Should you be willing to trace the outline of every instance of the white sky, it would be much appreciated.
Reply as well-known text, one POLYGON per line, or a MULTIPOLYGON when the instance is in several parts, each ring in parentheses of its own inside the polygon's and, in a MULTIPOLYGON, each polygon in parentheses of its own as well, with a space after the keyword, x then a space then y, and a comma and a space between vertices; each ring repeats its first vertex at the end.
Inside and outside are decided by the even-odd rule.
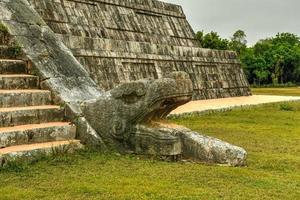
POLYGON ((161 0, 163 1, 177 4, 182 6, 189 21, 195 31, 202 30, 209 32, 212 30, 218 32, 223 37, 230 38, 235 31, 239 29, 246 31, 248 43, 253 44, 260 39, 273 36, 280 32, 291 32, 300 35, 300 0, 161 0))

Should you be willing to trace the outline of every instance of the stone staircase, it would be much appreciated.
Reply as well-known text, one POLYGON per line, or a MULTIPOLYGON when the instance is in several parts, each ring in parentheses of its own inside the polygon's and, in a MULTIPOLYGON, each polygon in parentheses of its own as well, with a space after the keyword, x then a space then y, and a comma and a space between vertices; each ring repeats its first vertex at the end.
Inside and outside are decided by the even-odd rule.
POLYGON ((15 51, 8 41, 4 41, 0 39, 0 162, 0 166, 4 159, 19 156, 25 156, 30 155, 34 152, 50 153, 55 148, 70 146, 77 148, 81 147, 80 142, 75 139, 76 131, 76 127, 70 123, 64 121, 64 109, 59 106, 53 104, 50 90, 40 90, 39 77, 29 74, 27 63, 11 53, 15 51))

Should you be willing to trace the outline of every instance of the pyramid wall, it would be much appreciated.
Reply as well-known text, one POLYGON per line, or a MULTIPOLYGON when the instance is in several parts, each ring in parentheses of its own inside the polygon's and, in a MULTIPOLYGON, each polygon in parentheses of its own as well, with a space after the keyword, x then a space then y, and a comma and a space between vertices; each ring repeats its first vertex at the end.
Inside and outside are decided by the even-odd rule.
POLYGON ((251 95, 249 85, 235 52, 211 50, 199 48, 199 43, 180 6, 174 5, 153 0, 29 0, 30 5, 35 9, 54 32, 72 52, 75 57, 86 69, 92 78, 101 89, 106 90, 112 89, 121 83, 147 78, 159 78, 173 71, 184 71, 188 73, 193 81, 194 93, 194 99, 207 99, 251 95))

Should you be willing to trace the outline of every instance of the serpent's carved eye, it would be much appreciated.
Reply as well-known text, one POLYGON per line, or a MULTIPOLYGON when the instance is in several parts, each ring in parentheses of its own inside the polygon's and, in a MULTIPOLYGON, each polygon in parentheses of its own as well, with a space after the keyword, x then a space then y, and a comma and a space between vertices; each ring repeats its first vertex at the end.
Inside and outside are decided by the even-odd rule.
POLYGON ((116 99, 119 99, 123 101, 124 103, 129 104, 133 104, 139 101, 145 96, 146 92, 146 87, 145 83, 141 81, 142 82, 137 82, 125 83, 119 86, 111 91, 111 95, 116 99))
POLYGON ((143 96, 139 96, 135 91, 130 94, 124 94, 120 99, 127 104, 133 104, 139 101, 143 96))

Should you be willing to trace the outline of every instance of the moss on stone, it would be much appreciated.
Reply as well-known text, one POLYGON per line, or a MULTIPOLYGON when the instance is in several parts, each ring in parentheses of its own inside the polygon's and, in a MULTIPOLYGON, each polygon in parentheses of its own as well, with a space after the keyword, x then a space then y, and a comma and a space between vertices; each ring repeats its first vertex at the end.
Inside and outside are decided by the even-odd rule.
POLYGON ((3 44, 5 45, 9 43, 9 37, 8 30, 6 26, 0 22, 0 45, 4 45, 3 44))
POLYGON ((21 55, 21 52, 22 48, 18 45, 16 44, 12 46, 7 49, 7 51, 6 55, 8 55, 10 57, 14 57, 14 58, 21 55))
POLYGON ((7 34, 8 32, 8 30, 6 26, 1 23, 0 24, 0 35, 2 33, 7 34))
POLYGON ((13 46, 9 48, 9 52, 11 56, 19 56, 21 53, 21 47, 18 45, 14 45, 16 46, 13 46))

